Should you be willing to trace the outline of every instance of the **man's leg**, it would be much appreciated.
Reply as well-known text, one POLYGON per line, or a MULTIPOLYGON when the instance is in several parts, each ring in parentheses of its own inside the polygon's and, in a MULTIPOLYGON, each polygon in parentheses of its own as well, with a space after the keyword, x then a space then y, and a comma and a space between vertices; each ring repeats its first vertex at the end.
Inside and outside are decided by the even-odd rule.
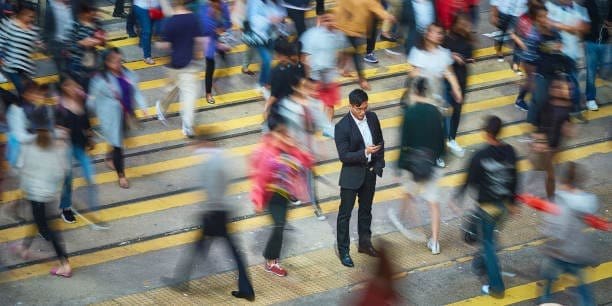
POLYGON ((357 195, 357 191, 349 189, 341 188, 340 196, 341 200, 337 219, 337 244, 338 250, 340 254, 347 253, 349 252, 350 240, 350 234, 349 227, 351 214, 354 206, 357 195))
POLYGON ((480 213, 482 221, 482 251, 484 263, 486 270, 491 295, 503 295, 505 289, 496 253, 495 240, 495 222, 492 216, 482 210, 480 213))
POLYGON ((600 51, 604 50, 598 44, 590 42, 585 42, 586 64, 586 100, 588 101, 595 100, 596 96, 596 91, 595 80, 598 67, 601 62, 601 57, 606 56, 600 51))
MULTIPOLYGON (((236 263, 238 271, 238 288, 239 292, 247 296, 251 296, 254 295, 254 291, 251 282, 250 282, 247 269, 246 270, 247 265, 244 261, 231 237, 227 232, 227 225, 224 225, 224 232, 220 236, 226 239, 229 248, 236 263)), ((223 221, 224 224, 228 224, 227 223, 227 212, 216 212, 216 218, 223 221)))
MULTIPOLYGON (((113 14, 113 16, 118 17, 120 17, 115 15, 121 15, 125 14, 124 11, 125 0, 116 0, 115 2, 115 6, 113 14)), ((123 17, 122 15, 121 17, 123 17)))
POLYGON ((199 84, 198 80, 197 71, 191 67, 187 67, 185 71, 181 71, 178 76, 180 92, 179 96, 181 101, 181 114, 183 126, 189 129, 193 129, 194 125, 194 109, 197 98, 199 94, 199 84))
POLYGON ((292 9, 288 8, 287 10, 287 14, 289 18, 293 21, 295 26, 298 38, 306 31, 305 18, 305 11, 301 10, 292 9))
POLYGON ((370 228, 372 219, 372 215, 371 211, 373 198, 374 198, 376 182, 376 175, 371 171, 367 170, 366 173, 363 185, 358 191, 358 201, 359 205, 358 210, 358 223, 359 245, 361 247, 367 247, 371 245, 371 230, 370 228))

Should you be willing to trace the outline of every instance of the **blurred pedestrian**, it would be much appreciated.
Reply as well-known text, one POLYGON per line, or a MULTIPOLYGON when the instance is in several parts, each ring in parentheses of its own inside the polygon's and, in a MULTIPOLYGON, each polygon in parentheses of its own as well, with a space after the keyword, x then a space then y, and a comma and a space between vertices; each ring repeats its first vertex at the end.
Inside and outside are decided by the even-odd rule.
POLYGON ((436 20, 436 13, 435 2, 432 0, 403 0, 403 8, 401 20, 402 23, 407 32, 405 46, 405 53, 408 54, 426 32, 430 24, 434 23, 436 20))
POLYGON ((0 20, 0 69, 2 73, 14 86, 19 96, 23 95, 25 84, 28 80, 31 80, 35 73, 36 66, 34 60, 30 57, 37 47, 43 47, 39 35, 39 29, 34 25, 37 9, 29 2, 23 1, 19 3, 15 16, 10 18, 0 20))
MULTIPOLYGON (((441 170, 435 167, 435 159, 444 152, 444 143, 443 118, 437 106, 434 105, 430 95, 429 81, 421 76, 412 80, 411 85, 408 91, 411 104, 405 107, 401 134, 401 149, 398 161, 398 167, 402 173, 400 177, 405 189, 401 209, 399 214, 402 219, 414 219, 417 214, 414 209, 415 202, 423 201, 429 207, 431 215, 431 228, 432 236, 427 242, 428 247, 435 256, 440 253, 439 233, 441 216, 440 211, 440 190, 437 183, 442 176, 441 170)), ((426 241, 421 233, 406 229, 389 209, 389 216, 392 222, 404 236, 415 241, 426 241)))
POLYGON ((201 49, 205 50, 206 69, 205 80, 205 95, 206 101, 210 104, 214 104, 215 100, 212 94, 213 80, 215 69, 215 55, 218 53, 224 57, 226 52, 230 50, 220 41, 220 37, 230 30, 232 26, 229 10, 227 3, 222 0, 208 0, 207 3, 201 5, 199 12, 199 16, 202 26, 203 33, 208 39, 206 45, 201 49))
POLYGON ((360 89, 355 89, 349 95, 349 114, 345 115, 335 126, 335 142, 339 158, 342 164, 339 182, 341 188, 340 195, 340 205, 337 220, 337 244, 340 261, 345 266, 353 268, 354 264, 349 254, 350 234, 349 227, 352 211, 357 197, 359 197, 358 220, 359 245, 358 252, 374 257, 378 257, 378 252, 373 246, 371 240, 372 202, 374 197, 376 185, 376 176, 382 177, 385 162, 384 155, 385 151, 383 135, 379 120, 375 112, 368 111, 369 99, 367 93, 360 89))
POLYGON ((479 231, 482 247, 481 251, 474 256, 473 268, 477 274, 487 274, 488 284, 482 285, 482 293, 496 297, 503 297, 505 289, 497 256, 495 237, 496 228, 508 210, 515 215, 518 211, 518 207, 514 201, 516 193, 518 180, 517 171, 517 155, 512 146, 499 140, 499 135, 502 128, 502 120, 495 116, 489 116, 486 120, 483 128, 484 136, 488 145, 475 153, 468 165, 468 171, 465 184, 461 186, 453 198, 461 201, 468 187, 474 188, 477 194, 476 198, 478 205, 477 215, 481 222, 479 231))
MULTIPOLYGON (((469 64, 474 63, 474 50, 476 38, 472 35, 472 25, 470 21, 469 15, 462 13, 455 15, 449 31, 442 45, 450 50, 453 60, 452 67, 461 91, 462 100, 465 101, 467 92, 467 80, 469 73, 469 64)), ((452 109, 452 114, 446 117, 446 125, 447 145, 455 155, 463 157, 464 151, 456 141, 456 137, 461 117, 463 103, 456 101, 453 95, 447 95, 446 99, 452 109)))
MULTIPOLYGON (((302 35, 306 30, 305 16, 306 12, 310 10, 309 4, 313 1, 309 0, 283 0, 282 5, 286 8, 287 16, 293 21, 297 34, 297 38, 300 39, 302 35)), ((324 0, 315 0, 315 11, 317 16, 323 15, 324 11, 324 0)))
POLYGON ((367 286, 362 295, 357 302, 349 303, 352 305, 364 306, 379 305, 401 305, 400 295, 396 291, 393 285, 394 280, 392 264, 389 255, 390 245, 387 245, 380 248, 379 254, 380 254, 373 277, 367 282, 367 286))
POLYGON ((589 32, 589 25, 590 21, 587 9, 577 3, 573 0, 557 0, 553 1, 547 1, 545 5, 548 10, 548 17, 552 24, 552 26, 560 31, 562 47, 561 51, 566 58, 568 72, 566 71, 572 84, 572 95, 571 100, 573 104, 572 115, 573 119, 581 123, 586 123, 587 121, 581 113, 581 99, 580 86, 578 80, 578 73, 577 62, 584 57, 583 50, 580 48, 581 36, 589 32))
POLYGON ((336 29, 334 22, 334 15, 327 13, 319 17, 320 24, 308 30, 301 36, 300 41, 302 44, 302 54, 305 59, 304 61, 307 76, 316 82, 318 98, 324 103, 324 110, 330 122, 334 115, 334 107, 340 104, 341 98, 341 90, 340 85, 337 81, 339 75, 337 66, 341 50, 347 46, 347 42, 345 37, 341 32, 336 29))
MULTIPOLYGON (((89 114, 85 105, 86 96, 83 89, 73 80, 68 78, 63 81, 60 86, 61 93, 56 113, 56 125, 62 127, 69 134, 68 161, 71 162, 73 157, 80 165, 86 182, 87 198, 86 203, 92 212, 97 211, 100 207, 97 187, 94 180, 95 174, 95 169, 91 159, 86 152, 95 146, 93 139, 94 135, 89 120, 89 114)), ((72 208, 72 168, 70 168, 65 179, 60 199, 60 203, 59 207, 61 211, 60 216, 65 223, 75 223, 76 219, 74 216, 72 208)), ((93 229, 104 229, 108 228, 96 220, 96 224, 92 224, 93 229)))
POLYGON ((599 67, 599 75, 605 79, 609 79, 612 71, 612 42, 610 38, 610 32, 609 28, 612 27, 612 4, 606 0, 586 0, 583 3, 587 10, 591 24, 589 30, 584 37, 585 42, 586 66, 587 75, 586 82, 586 108, 592 111, 598 111, 598 105, 596 99, 596 91, 595 80, 599 67))
MULTIPOLYGON (((412 65, 414 69, 409 73, 413 77, 419 76, 429 78, 429 82, 434 98, 439 100, 442 104, 446 104, 450 105, 463 103, 463 98, 462 91, 452 66, 454 62, 451 52, 447 49, 442 47, 444 36, 443 28, 437 22, 429 25, 424 36, 422 36, 419 42, 410 52, 408 59, 408 63, 412 65)), ((458 143, 449 141, 447 144, 452 153, 460 157, 464 155, 464 150, 458 143)), ((439 167, 445 167, 446 164, 442 156, 437 156, 436 163, 439 167)))
POLYGON ((126 131, 136 128, 137 120, 135 113, 136 108, 141 109, 146 116, 147 102, 138 87, 138 79, 136 74, 130 70, 122 66, 123 58, 118 48, 112 48, 105 51, 102 57, 104 67, 91 81, 87 105, 97 116, 104 138, 113 148, 105 160, 108 167, 116 171, 118 178, 119 187, 126 189, 130 186, 124 171, 123 141, 126 131))
MULTIPOLYGON (((500 29, 495 40, 495 46, 497 54, 497 58, 498 62, 504 62, 504 57, 502 48, 508 34, 514 30, 518 17, 524 14, 527 10, 527 4, 528 0, 490 0, 490 24, 500 29)), ((518 57, 514 53, 511 66, 514 72, 520 73, 518 57)))
MULTIPOLYGON (((46 204, 55 200, 58 195, 61 184, 69 168, 69 164, 66 158, 66 147, 60 142, 54 141, 49 126, 49 122, 45 112, 39 112, 34 117, 32 127, 36 136, 35 142, 24 145, 20 154, 17 166, 20 178, 20 186, 24 193, 24 198, 31 203, 33 217, 38 231, 43 238, 51 243, 60 262, 58 267, 51 269, 50 274, 67 278, 72 277, 72 270, 68 261, 67 254, 58 234, 49 228, 46 215, 46 204)), ((21 245, 16 245, 14 249, 22 258, 27 258, 32 241, 37 235, 33 234, 26 238, 21 245)))
POLYGON ((65 78, 68 74, 67 68, 69 56, 68 49, 64 47, 69 44, 69 39, 74 23, 75 17, 72 13, 71 0, 48 0, 49 5, 45 14, 44 25, 42 35, 47 48, 53 59, 58 73, 61 79, 65 78))
POLYGON ((292 93, 291 80, 294 76, 301 78, 306 76, 305 66, 299 61, 299 42, 290 42, 285 38, 276 40, 274 48, 275 50, 275 57, 278 62, 271 72, 270 81, 270 97, 268 98, 264 107, 264 117, 268 113, 271 106, 292 93))
MULTIPOLYGON (((311 98, 315 86, 309 80, 298 75, 291 75, 289 78, 289 84, 293 92, 281 100, 279 107, 279 113, 286 121, 288 131, 292 138, 305 146, 310 154, 315 156, 319 149, 313 135, 319 131, 323 131, 328 135, 333 134, 331 122, 325 116, 323 112, 322 103, 318 100, 311 98)), ((315 186, 315 175, 313 171, 308 171, 308 184, 311 201, 315 210, 315 214, 319 220, 326 220, 319 206, 315 186)))
MULTIPOLYGON (((450 30, 453 22, 458 14, 468 14, 471 1, 467 0, 436 0, 436 11, 437 21, 443 26, 446 31, 450 30)), ((468 19, 469 22, 469 16, 468 19)))
POLYGON ((582 167, 572 161, 567 164, 563 166, 563 170, 561 174, 560 188, 555 193, 554 199, 560 210, 559 215, 547 215, 544 222, 543 233, 549 238, 543 247, 543 252, 546 257, 542 262, 541 275, 546 280, 539 302, 543 303, 552 302, 552 285, 558 278, 560 274, 565 273, 569 274, 578 280, 577 290, 579 299, 575 305, 596 305, 593 295, 586 282, 584 270, 587 266, 593 266, 598 264, 598 250, 593 235, 585 232, 589 226, 584 223, 584 215, 597 213, 599 207, 597 195, 584 191, 581 187, 586 178, 582 167))
POLYGON ((374 15, 381 20, 386 20, 395 21, 395 17, 387 12, 378 0, 339 0, 335 12, 335 20, 337 28, 344 33, 353 49, 349 52, 352 56, 354 65, 358 76, 359 86, 364 90, 369 90, 370 86, 363 72, 360 55, 358 49, 360 39, 366 38, 372 29, 369 26, 374 15))
POLYGON ((68 69, 70 77, 76 81, 81 87, 87 91, 89 90, 89 84, 90 80, 101 65, 99 61, 98 52, 96 48, 106 44, 104 32, 96 20, 97 12, 97 8, 84 2, 81 2, 79 12, 76 19, 69 37, 69 47, 70 56, 68 69))
POLYGON ((7 144, 6 156, 10 166, 14 168, 20 154, 20 148, 22 144, 31 143, 36 138, 35 134, 31 133, 31 117, 36 105, 42 104, 45 97, 43 88, 38 84, 33 81, 28 81, 25 85, 22 98, 17 100, 16 103, 9 105, 7 112, 7 122, 9 130, 7 144))
POLYGON ((230 292, 234 297, 246 299, 252 302, 256 297, 248 275, 247 264, 243 259, 233 239, 228 232, 228 225, 232 209, 227 198, 227 190, 230 180, 230 174, 225 166, 231 162, 228 158, 228 152, 205 137, 203 141, 196 144, 195 153, 204 156, 205 160, 197 167, 203 189, 207 196, 206 204, 202 205, 203 212, 200 217, 202 234, 191 252, 185 252, 177 266, 176 272, 173 278, 162 277, 162 281, 170 285, 175 283, 188 281, 194 269, 195 261, 200 258, 206 258, 214 238, 221 238, 226 241, 238 270, 238 290, 230 292))
POLYGON ((132 7, 134 14, 140 28, 140 41, 139 45, 143 50, 144 59, 142 60, 147 64, 152 65, 156 64, 152 57, 151 49, 152 43, 152 35, 155 24, 160 21, 156 15, 154 20, 148 12, 152 9, 157 9, 161 14, 160 4, 159 0, 134 0, 132 7))
POLYGON ((283 277, 287 275, 287 271, 281 267, 279 259, 283 241, 283 233, 287 218, 288 202, 292 197, 302 201, 310 201, 306 179, 306 170, 312 168, 314 161, 311 155, 307 153, 296 140, 290 136, 285 118, 278 113, 277 109, 280 105, 276 104, 271 109, 267 122, 270 132, 263 136, 260 147, 251 155, 250 166, 250 175, 253 182, 253 188, 251 192, 251 196, 256 212, 260 213, 267 208, 274 223, 273 228, 265 248, 263 255, 266 260, 264 271, 283 277))
POLYGON ((115 0, 115 4, 112 16, 114 17, 121 18, 126 18, 127 16, 127 14, 125 12, 125 0, 115 0))
POLYGON ((164 123, 166 122, 165 112, 176 97, 178 92, 181 104, 182 134, 190 138, 195 137, 194 126, 194 109, 196 106, 196 101, 199 96, 199 87, 198 74, 201 69, 200 62, 194 56, 195 52, 201 49, 204 44, 205 39, 201 24, 197 16, 190 11, 181 2, 177 2, 173 7, 174 15, 165 22, 162 38, 162 42, 156 43, 159 48, 171 51, 170 60, 166 67, 168 82, 164 89, 166 96, 161 100, 156 101, 157 118, 164 123))

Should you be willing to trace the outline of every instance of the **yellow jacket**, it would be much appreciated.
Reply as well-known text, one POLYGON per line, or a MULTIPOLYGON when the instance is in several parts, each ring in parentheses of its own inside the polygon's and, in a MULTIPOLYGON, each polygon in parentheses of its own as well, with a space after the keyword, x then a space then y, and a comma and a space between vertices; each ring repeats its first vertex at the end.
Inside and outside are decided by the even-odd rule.
POLYGON ((338 0, 337 5, 334 11, 335 15, 335 24, 337 28, 349 36, 358 37, 365 37, 371 29, 369 29, 371 25, 373 15, 376 15, 380 20, 385 19, 388 14, 380 2, 380 0, 338 0))

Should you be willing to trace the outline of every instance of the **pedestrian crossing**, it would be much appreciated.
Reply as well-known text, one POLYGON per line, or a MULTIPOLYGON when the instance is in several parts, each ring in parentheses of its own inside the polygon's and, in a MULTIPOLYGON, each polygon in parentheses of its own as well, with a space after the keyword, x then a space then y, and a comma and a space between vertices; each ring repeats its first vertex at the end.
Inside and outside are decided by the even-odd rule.
MULTIPOLYGON (((139 117, 145 121, 145 129, 126 139, 125 144, 127 151, 141 157, 126 169, 126 176, 137 185, 148 186, 150 194, 135 197, 117 205, 107 202, 95 216, 99 220, 110 224, 193 206, 205 200, 205 195, 190 186, 173 193, 166 193, 155 185, 172 173, 180 174, 202 161, 202 157, 189 155, 183 150, 148 152, 146 148, 184 142, 179 129, 160 130, 157 122, 138 113, 139 117)), ((339 265, 332 247, 328 245, 320 249, 312 250, 287 258, 284 263, 292 273, 287 279, 274 279, 274 285, 282 287, 286 292, 280 296, 266 284, 271 282, 258 265, 251 266, 250 270, 258 296, 257 305, 289 301, 296 298, 344 287, 362 284, 365 278, 339 265)), ((70 261, 75 270, 75 278, 79 278, 79 270, 113 264, 114 262, 187 245, 198 238, 197 227, 188 226, 168 233, 165 228, 152 228, 147 236, 117 241, 112 240, 113 231, 95 248, 78 248, 78 241, 68 241, 71 252, 70 261)), ((237 113, 233 119, 212 118, 195 129, 228 136, 229 150, 233 157, 243 161, 255 149, 262 118, 258 112, 239 112, 244 105, 256 105, 262 101, 257 91, 244 86, 239 90, 216 95, 216 103, 213 107, 201 99, 197 101, 197 110, 207 112, 225 107, 224 111, 237 113), (242 130, 255 131, 238 142, 237 132, 242 130)), ((381 123, 387 142, 386 160, 391 166, 398 157, 397 131, 401 123, 398 101, 404 91, 402 87, 405 73, 411 68, 407 64, 388 61, 375 68, 366 69, 366 76, 386 84, 387 88, 370 93, 370 107, 381 108, 381 123)), ((427 252, 425 247, 408 242, 395 231, 380 234, 380 239, 388 240, 412 256, 395 256, 394 260, 400 268, 395 277, 401 278, 417 271, 437 268, 471 260, 469 248, 461 245, 443 229, 442 240, 453 246, 444 249, 442 256, 436 257, 427 252)), ((612 115, 612 101, 604 101, 599 111, 586 114, 591 123, 583 127, 578 138, 570 141, 557 156, 556 163, 587 159, 600 154, 610 154, 612 143, 602 130, 612 115)), ((474 123, 484 114, 493 113, 504 115, 515 111, 512 107, 517 95, 491 90, 485 94, 469 95, 463 110, 464 120, 469 129, 461 128, 457 141, 469 150, 482 144, 483 140, 474 123)), ((240 172, 229 188, 230 196, 241 196, 245 199, 240 213, 229 226, 232 233, 243 234, 254 231, 262 231, 272 222, 267 215, 254 215, 248 201, 249 182, 240 172)), ((483 48, 476 51, 476 56, 490 69, 471 75, 468 80, 469 87, 476 92, 483 92, 489 84, 501 87, 516 83, 521 78, 509 69, 501 69, 488 59, 495 54, 493 48, 483 48)), ((229 292, 235 283, 233 272, 219 272, 191 281, 199 291, 196 304, 236 303, 230 297, 214 291, 229 292)), ((158 289, 116 297, 103 304, 114 305, 194 303, 193 298, 163 287, 158 289)), ((29 261, 12 261, 7 271, 0 272, 0 283, 5 285, 37 279, 47 274, 54 262, 43 258, 29 261)), ((37 235, 33 223, 0 223, 0 247, 37 235)), ((386 178, 379 184, 375 199, 375 207, 386 207, 399 201, 403 195, 401 187, 390 178, 386 178)), ((450 166, 440 184, 448 191, 465 180, 464 160, 450 166)), ((515 303, 532 299, 535 282, 508 289, 509 300, 503 300, 502 304, 515 303)), ((81 233, 81 238, 88 235, 87 223, 82 220, 74 224, 67 224, 55 217, 50 223, 52 227, 66 233, 81 233)), ((522 121, 509 121, 501 137, 510 142, 530 131, 530 126, 522 121)), ((103 192, 116 193, 116 174, 110 170, 99 171, 94 180, 103 192)), ((338 211, 337 191, 322 188, 321 207, 325 214, 332 215, 338 211)), ((334 154, 331 158, 317 165, 314 172, 318 175, 334 178, 338 176, 340 165, 334 154)), ((298 224, 307 223, 314 213, 311 207, 303 205, 290 209, 288 216, 289 222, 298 224)), ((540 237, 536 230, 528 235, 507 237, 502 247, 507 249, 531 243, 540 237)), ((143 74, 167 63, 167 57, 159 57, 153 67, 138 61, 126 63, 127 67, 143 74)), ((138 83, 147 96, 159 95, 153 91, 163 87, 167 81, 164 77, 138 83)), ((537 217, 529 216, 512 222, 507 230, 526 231, 536 223, 537 217)), ((595 282, 612 277, 612 264, 608 262, 592 270, 595 276, 591 280, 595 282)), ((233 79, 241 74, 240 65, 216 70, 216 78, 233 79)), ((497 305, 485 296, 459 302, 455 305, 497 305)), ((17 189, 4 190, 2 198, 5 203, 23 198, 17 189)), ((532 169, 530 164, 524 157, 519 163, 519 170, 524 174, 532 169)), ((596 85, 610 97, 609 83, 599 79, 596 85)), ((133 46, 134 38, 112 42, 123 48, 133 46)), ((57 75, 48 75, 37 78, 42 84, 57 81, 57 75)), ((91 153, 100 156, 106 152, 105 144, 99 143, 91 153)), ((75 189, 85 186, 85 180, 79 177, 72 182, 75 189)), ((344 114, 348 103, 345 97, 336 114, 344 114)), ((168 111, 175 114, 179 111, 179 102, 173 102, 168 111)), ((344 90, 352 85, 352 78, 342 78, 344 90)), ((369 258, 358 257, 355 262, 359 265, 371 262, 369 258)), ((394 47, 394 44, 379 43, 376 50, 394 47)), ((238 54, 246 50, 239 45, 233 53, 238 54)), ((155 107, 149 107, 148 114, 155 114, 155 107)), ((11 85, 4 83, 1 88, 12 89, 11 85)), ((259 65, 251 65, 251 70, 258 71, 259 65)), ((386 175, 391 176, 393 166, 389 167, 386 175)), ((82 214, 89 218, 93 214, 86 211, 82 214)), ((333 142, 326 140, 326 146, 331 147, 333 142)), ((47 60, 43 56, 36 60, 47 60)))

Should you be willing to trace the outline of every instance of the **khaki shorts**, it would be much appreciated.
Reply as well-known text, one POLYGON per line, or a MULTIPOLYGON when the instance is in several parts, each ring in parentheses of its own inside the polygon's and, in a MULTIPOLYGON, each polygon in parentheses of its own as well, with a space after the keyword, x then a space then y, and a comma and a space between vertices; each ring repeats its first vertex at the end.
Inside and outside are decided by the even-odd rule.
POLYGON ((439 203, 441 198, 440 193, 441 191, 438 185, 438 181, 442 176, 442 171, 439 167, 435 167, 432 177, 428 181, 416 182, 414 181, 412 173, 406 170, 402 170, 401 179, 403 183, 404 189, 405 192, 416 198, 420 198, 430 203, 439 203))

